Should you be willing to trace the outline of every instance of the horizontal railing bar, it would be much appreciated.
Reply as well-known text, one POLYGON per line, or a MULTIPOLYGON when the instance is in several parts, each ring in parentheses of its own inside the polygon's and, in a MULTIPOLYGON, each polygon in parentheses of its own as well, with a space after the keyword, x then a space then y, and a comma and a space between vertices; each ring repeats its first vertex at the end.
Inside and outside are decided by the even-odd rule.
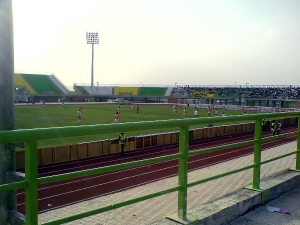
POLYGON ((148 159, 131 162, 127 163, 114 165, 91 169, 80 171, 73 172, 50 176, 39 178, 38 179, 38 185, 42 184, 60 181, 63 180, 72 179, 85 176, 93 175, 101 173, 113 171, 117 170, 130 168, 149 164, 154 163, 177 159, 181 156, 178 152, 177 154, 175 154, 164 156, 148 159))
POLYGON ((83 218, 91 216, 118 208, 136 203, 149 199, 171 193, 179 190, 179 186, 171 188, 162 191, 156 192, 151 194, 136 198, 132 199, 122 202, 116 203, 112 205, 107 206, 93 210, 86 212, 78 214, 65 218, 60 219, 58 220, 45 223, 42 224, 45 225, 54 225, 61 224, 69 222, 83 218))
POLYGON ((254 142, 254 140, 250 140, 248 141, 241 142, 237 143, 234 143, 226 145, 219 146, 208 148, 197 150, 189 151, 188 156, 192 156, 201 154, 208 153, 212 152, 225 150, 229 148, 243 146, 251 144, 255 143, 254 142))
POLYGON ((295 154, 300 151, 295 150, 297 151, 295 151, 285 154, 275 157, 274 158, 263 161, 262 160, 260 164, 262 165, 270 162, 275 161, 282 158, 295 154))
POLYGON ((234 174, 235 173, 236 173, 249 169, 254 168, 255 165, 253 164, 245 167, 243 167, 238 169, 223 173, 213 176, 203 179, 193 182, 187 184, 188 187, 190 187, 200 184, 213 180, 223 177, 234 174))
POLYGON ((290 132, 278 135, 271 136, 262 138, 263 141, 266 141, 276 139, 278 138, 290 136, 297 135, 298 131, 294 131, 290 132))
POLYGON ((170 127, 168 128, 177 127, 195 125, 201 125, 211 123, 220 123, 236 121, 246 121, 272 117, 273 118, 289 117, 294 117, 298 116, 299 112, 283 112, 279 113, 269 113, 255 114, 221 117, 223 116, 211 117, 193 118, 179 119, 167 120, 134 122, 128 123, 92 125, 62 127, 43 128, 27 129, 14 130, 10 131, 0 131, 0 143, 18 142, 22 142, 34 138, 38 140, 44 139, 59 138, 79 136, 84 136, 81 134, 86 134, 90 135, 101 134, 114 133, 121 130, 124 132, 129 131, 136 131, 145 130, 145 126, 148 129, 170 127))
POLYGON ((0 185, 0 192, 5 191, 13 190, 17 189, 24 188, 28 187, 28 181, 24 180, 26 181, 12 182, 14 183, 4 184, 0 185))

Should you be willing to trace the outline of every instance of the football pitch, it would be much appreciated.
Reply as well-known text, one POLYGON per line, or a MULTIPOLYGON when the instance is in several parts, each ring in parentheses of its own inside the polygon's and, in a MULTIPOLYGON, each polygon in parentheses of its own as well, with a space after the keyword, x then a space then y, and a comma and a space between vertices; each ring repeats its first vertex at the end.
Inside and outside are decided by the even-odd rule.
MULTIPOLYGON (((179 107, 177 114, 173 113, 172 105, 168 106, 162 105, 139 105, 139 114, 137 110, 129 105, 107 104, 89 104, 65 105, 65 106, 54 104, 48 104, 44 107, 41 105, 24 105, 15 107, 15 121, 16 129, 48 128, 51 127, 78 126, 86 125, 107 124, 114 123, 114 116, 120 106, 121 111, 120 116, 120 123, 147 121, 162 120, 177 119, 182 119, 183 107, 179 107), (77 114, 79 108, 82 108, 82 118, 81 123, 78 123, 77 114)), ((40 141, 38 143, 38 147, 55 146, 71 144, 98 140, 113 139, 117 138, 120 131, 116 129, 116 133, 105 134, 101 135, 85 136, 70 138, 52 139, 40 141)), ((173 128, 167 129, 151 130, 145 127, 145 131, 130 132, 126 133, 127 137, 132 136, 136 136, 148 134, 168 132, 179 130, 173 128)), ((223 111, 227 115, 240 115, 244 112, 238 111, 218 110, 219 116, 223 111)), ((186 118, 194 118, 194 108, 188 108, 186 118)), ((206 109, 199 109, 198 117, 207 117, 208 115, 206 109)), ((192 129, 200 127, 196 126, 194 127, 189 127, 192 129)), ((214 114, 214 110, 212 110, 212 115, 214 114)), ((246 112, 249 113, 257 113, 255 112, 246 112)))

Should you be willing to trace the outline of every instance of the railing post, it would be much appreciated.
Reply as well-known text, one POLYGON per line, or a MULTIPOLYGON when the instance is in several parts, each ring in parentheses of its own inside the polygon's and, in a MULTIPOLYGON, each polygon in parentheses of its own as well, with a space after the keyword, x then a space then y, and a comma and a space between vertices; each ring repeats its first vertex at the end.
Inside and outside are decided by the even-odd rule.
POLYGON ((300 116, 296 117, 298 118, 298 128, 297 132, 298 130, 297 137, 297 147, 296 160, 296 164, 295 169, 298 171, 300 171, 300 116))
POLYGON ((188 154, 189 132, 189 127, 190 126, 186 125, 180 127, 179 138, 179 151, 180 155, 178 165, 179 163, 178 174, 178 209, 177 214, 176 214, 166 217, 172 220, 177 221, 182 224, 187 224, 191 225, 193 224, 197 224, 198 219, 191 216, 187 215, 187 194, 188 172, 188 154))
POLYGON ((179 178, 178 183, 179 187, 178 196, 178 217, 183 220, 187 219, 186 218, 187 202, 187 185, 188 173, 187 175, 188 167, 188 151, 189 133, 188 126, 182 126, 181 128, 180 126, 179 141, 179 152, 181 155, 179 159, 179 178))
POLYGON ((38 165, 38 161, 37 140, 31 140, 25 142, 25 178, 28 182, 28 186, 25 190, 25 204, 26 220, 26 224, 35 225, 39 224, 38 223, 38 180, 37 182, 38 174, 38 168, 37 170, 38 165))
POLYGON ((254 165, 255 165, 253 169, 253 188, 255 189, 259 189, 260 187, 260 177, 261 161, 261 157, 262 139, 262 119, 259 119, 255 121, 255 131, 254 140, 255 138, 254 147, 254 165))

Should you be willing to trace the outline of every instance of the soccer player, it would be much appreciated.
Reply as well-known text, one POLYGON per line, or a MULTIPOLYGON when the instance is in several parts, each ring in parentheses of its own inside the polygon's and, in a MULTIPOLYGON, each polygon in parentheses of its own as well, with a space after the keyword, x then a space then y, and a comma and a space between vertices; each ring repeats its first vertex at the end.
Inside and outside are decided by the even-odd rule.
POLYGON ((134 102, 131 102, 131 110, 134 110, 135 109, 135 105, 134 102))
POLYGON ((81 123, 82 113, 82 109, 80 108, 77 113, 78 119, 78 123, 81 123))
POLYGON ((194 117, 197 118, 198 118, 198 109, 196 108, 194 108, 194 117))
POLYGON ((119 117, 120 115, 117 111, 116 114, 114 116, 114 123, 119 123, 119 117))
POLYGON ((187 113, 186 108, 183 109, 183 113, 182 117, 185 118, 187 113))
POLYGON ((207 111, 208 113, 209 118, 211 115, 211 109, 212 108, 208 107, 207 111))
POLYGON ((218 110, 216 109, 214 113, 214 116, 218 116, 218 110))
POLYGON ((176 114, 177 114, 177 105, 175 103, 173 106, 173 113, 176 114))

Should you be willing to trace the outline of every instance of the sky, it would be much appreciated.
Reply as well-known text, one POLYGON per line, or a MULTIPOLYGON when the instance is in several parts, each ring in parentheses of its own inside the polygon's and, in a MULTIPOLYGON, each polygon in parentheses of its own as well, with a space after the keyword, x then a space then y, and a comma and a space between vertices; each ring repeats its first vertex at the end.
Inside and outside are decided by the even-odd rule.
POLYGON ((86 32, 98 32, 99 38, 99 44, 94 44, 94 84, 104 85, 138 85, 142 86, 153 85, 161 86, 168 85, 243 85, 300 85, 299 73, 300 69, 300 0, 294 0, 109 0, 13 0, 14 46, 14 65, 16 73, 53 74, 65 85, 70 88, 74 83, 91 85, 92 45, 86 43, 86 32))

